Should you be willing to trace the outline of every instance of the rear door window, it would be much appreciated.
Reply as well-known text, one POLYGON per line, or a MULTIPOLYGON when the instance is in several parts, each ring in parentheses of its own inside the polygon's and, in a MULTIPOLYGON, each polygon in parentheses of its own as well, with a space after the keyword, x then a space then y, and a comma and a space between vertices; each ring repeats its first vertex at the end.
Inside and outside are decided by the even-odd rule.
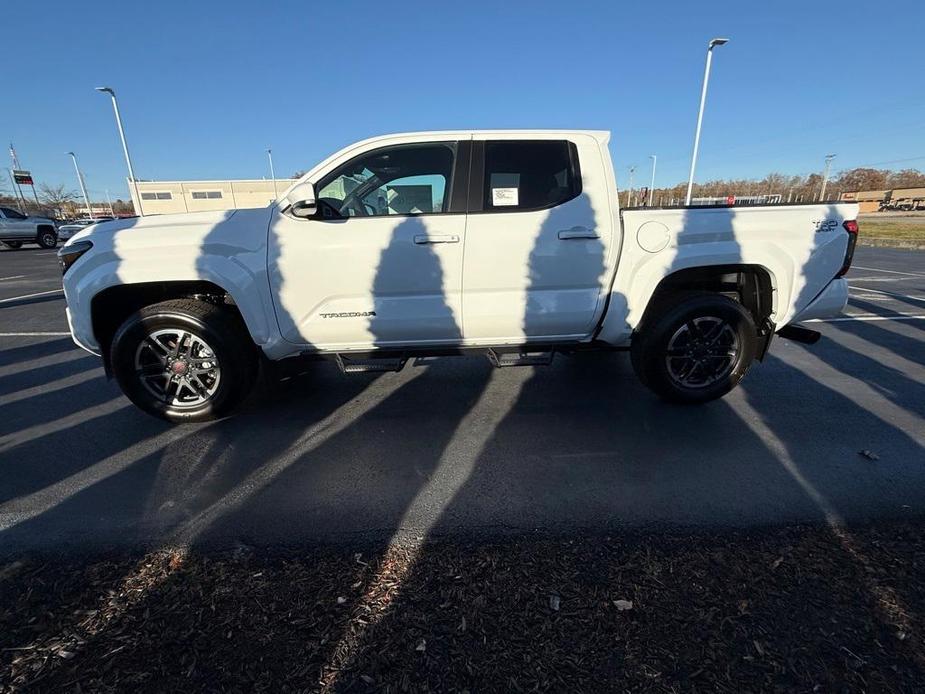
POLYGON ((582 190, 576 147, 571 142, 560 140, 508 141, 486 141, 485 148, 485 167, 482 205, 483 211, 502 212, 541 210, 557 206, 578 196, 582 190))

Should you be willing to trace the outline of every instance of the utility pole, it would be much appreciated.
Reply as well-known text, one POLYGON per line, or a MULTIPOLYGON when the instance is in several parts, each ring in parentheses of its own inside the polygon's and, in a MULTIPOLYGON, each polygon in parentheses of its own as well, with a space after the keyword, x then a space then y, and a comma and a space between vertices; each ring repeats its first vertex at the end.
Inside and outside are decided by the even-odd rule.
POLYGON ((66 154, 70 155, 73 161, 79 184, 88 212, 88 217, 91 219, 95 219, 88 196, 83 176, 78 165, 77 159, 74 152, 69 152, 66 154))
POLYGON ((652 159, 652 167, 651 180, 649 192, 647 198, 647 202, 646 206, 651 208, 654 195, 655 185, 655 177, 656 171, 657 155, 652 154, 654 155, 650 155, 650 159, 652 159))
POLYGON ((823 201, 824 197, 831 164, 831 161, 835 158, 836 154, 829 154, 825 156, 825 165, 822 180, 821 190, 819 196, 818 201, 823 201))
POLYGON ((709 42, 708 47, 699 108, 694 141, 688 185, 685 202, 686 206, 691 204, 692 189, 696 164, 698 153, 702 121, 704 110, 712 59, 713 48, 717 46, 723 45, 729 41, 725 38, 714 38, 709 42))

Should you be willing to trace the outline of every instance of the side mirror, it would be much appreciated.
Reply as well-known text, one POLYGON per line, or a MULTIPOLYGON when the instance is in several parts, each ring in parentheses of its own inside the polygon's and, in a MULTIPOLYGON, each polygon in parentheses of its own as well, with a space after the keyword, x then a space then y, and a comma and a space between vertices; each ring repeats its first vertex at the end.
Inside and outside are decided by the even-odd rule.
POLYGON ((289 212, 294 216, 300 218, 311 218, 317 213, 317 205, 315 197, 314 185, 309 182, 302 182, 289 191, 286 197, 289 212))

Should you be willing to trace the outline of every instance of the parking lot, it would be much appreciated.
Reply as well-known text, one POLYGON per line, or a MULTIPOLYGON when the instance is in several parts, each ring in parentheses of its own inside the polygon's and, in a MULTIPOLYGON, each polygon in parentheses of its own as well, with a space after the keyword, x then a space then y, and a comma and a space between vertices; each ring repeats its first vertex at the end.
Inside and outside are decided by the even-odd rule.
POLYGON ((721 401, 694 408, 663 405, 637 382, 625 353, 558 357, 550 367, 494 369, 482 358, 434 359, 409 363, 401 374, 342 376, 333 364, 317 364, 305 375, 268 388, 237 417, 205 425, 170 426, 136 410, 104 376, 99 360, 77 349, 68 337, 55 253, 30 249, 0 252, 0 535, 7 550, 83 544, 101 547, 177 542, 257 545, 375 538, 589 532, 668 526, 746 527, 807 521, 847 521, 910 517, 925 501, 925 252, 861 247, 849 276, 853 294, 847 316, 815 325, 825 338, 812 348, 779 339, 738 390, 721 401))

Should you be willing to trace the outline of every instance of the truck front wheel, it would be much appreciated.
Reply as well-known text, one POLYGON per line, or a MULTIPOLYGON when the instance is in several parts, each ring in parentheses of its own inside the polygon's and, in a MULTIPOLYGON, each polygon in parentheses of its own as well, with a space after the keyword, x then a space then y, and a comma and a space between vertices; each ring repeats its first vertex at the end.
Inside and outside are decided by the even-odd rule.
POLYGON ((45 249, 51 249, 56 247, 58 242, 57 232, 51 227, 40 227, 37 236, 37 242, 39 246, 45 249))
POLYGON ((206 421, 230 414, 251 391, 257 370, 256 348, 240 318, 223 307, 197 300, 183 299, 161 302, 144 308, 128 318, 116 332, 109 349, 112 369, 121 389, 133 403, 150 414, 176 423, 206 421))
POLYGON ((752 316, 741 304, 724 295, 707 292, 691 292, 679 295, 659 303, 656 316, 647 320, 641 332, 635 336, 632 345, 632 363, 640 380, 664 400, 680 403, 701 403, 721 397, 734 388, 745 375, 756 354, 756 329, 752 316))

